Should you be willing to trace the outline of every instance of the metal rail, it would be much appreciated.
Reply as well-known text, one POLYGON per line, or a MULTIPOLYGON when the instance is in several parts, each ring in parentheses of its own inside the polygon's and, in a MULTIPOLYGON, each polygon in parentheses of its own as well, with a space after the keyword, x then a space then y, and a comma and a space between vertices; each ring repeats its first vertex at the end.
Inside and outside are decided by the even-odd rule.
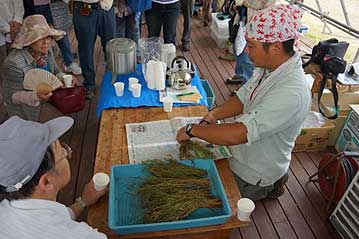
MULTIPOLYGON (((344 32, 353 37, 359 40, 359 30, 356 29, 351 26, 351 23, 349 19, 344 1, 345 0, 340 0, 341 6, 342 7, 346 23, 341 22, 329 16, 321 10, 321 8, 318 1, 316 0, 319 11, 303 3, 303 0, 285 0, 291 4, 295 4, 299 6, 303 9, 307 11, 312 15, 320 19, 324 23, 323 32, 327 27, 329 31, 330 30, 327 24, 329 24, 344 32)), ((359 62, 359 49, 358 49, 355 56, 354 61, 355 62, 359 62)))
POLYGON ((288 2, 293 3, 300 6, 302 8, 306 10, 311 14, 321 19, 325 19, 325 21, 329 24, 334 26, 339 29, 356 38, 359 39, 359 30, 356 29, 331 17, 326 15, 315 9, 298 1, 299 0, 295 1, 285 0, 288 2))

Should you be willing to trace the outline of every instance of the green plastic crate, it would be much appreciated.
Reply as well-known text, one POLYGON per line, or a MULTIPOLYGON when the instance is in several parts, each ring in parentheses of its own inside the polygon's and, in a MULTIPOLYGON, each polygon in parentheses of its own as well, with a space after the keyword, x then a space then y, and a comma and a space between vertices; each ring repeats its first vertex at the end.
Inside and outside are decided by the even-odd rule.
POLYGON ((206 93, 207 97, 208 109, 212 109, 213 105, 214 107, 215 101, 215 95, 211 86, 210 85, 208 80, 201 80, 201 83, 206 93))

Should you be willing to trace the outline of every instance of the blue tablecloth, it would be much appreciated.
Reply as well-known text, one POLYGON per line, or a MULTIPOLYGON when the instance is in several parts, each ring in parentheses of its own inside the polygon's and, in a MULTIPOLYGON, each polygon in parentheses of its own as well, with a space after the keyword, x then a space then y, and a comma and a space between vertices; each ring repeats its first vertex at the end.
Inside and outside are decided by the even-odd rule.
MULTIPOLYGON (((100 118, 101 113, 104 109, 113 108, 126 108, 144 106, 153 106, 162 107, 163 105, 159 100, 159 92, 155 90, 151 90, 147 88, 144 77, 142 73, 142 66, 138 64, 136 72, 125 75, 117 76, 116 82, 125 82, 125 88, 123 96, 119 97, 115 95, 115 90, 112 83, 112 75, 110 71, 106 71, 104 76, 102 82, 100 90, 100 97, 98 101, 97 108, 97 114, 100 118), (134 77, 138 78, 142 86, 141 95, 139 98, 134 98, 128 88, 128 77, 134 77)), ((206 93, 204 90, 197 72, 197 70, 192 80, 192 85, 196 86, 202 96, 201 101, 197 104, 179 104, 177 103, 173 106, 199 105, 203 105, 208 106, 206 93)))

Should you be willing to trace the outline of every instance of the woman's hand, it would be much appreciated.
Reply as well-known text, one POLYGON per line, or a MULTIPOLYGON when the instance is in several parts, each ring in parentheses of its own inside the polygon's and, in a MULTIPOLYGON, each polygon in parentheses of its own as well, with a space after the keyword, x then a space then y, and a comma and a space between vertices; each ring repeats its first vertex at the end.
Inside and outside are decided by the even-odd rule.
POLYGON ((79 84, 78 80, 76 76, 72 75, 72 86, 74 86, 74 87, 79 85, 79 84))
POLYGON ((44 92, 38 91, 40 92, 35 92, 37 93, 37 97, 42 100, 47 100, 52 96, 52 92, 44 92))

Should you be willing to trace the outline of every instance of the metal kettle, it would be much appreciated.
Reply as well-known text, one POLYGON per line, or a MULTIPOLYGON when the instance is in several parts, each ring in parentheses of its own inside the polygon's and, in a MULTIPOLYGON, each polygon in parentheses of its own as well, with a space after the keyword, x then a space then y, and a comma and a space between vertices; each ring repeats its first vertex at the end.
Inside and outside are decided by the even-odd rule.
POLYGON ((186 57, 182 56, 178 56, 173 59, 171 66, 171 69, 167 72, 168 76, 168 80, 169 86, 179 90, 187 88, 187 86, 191 84, 192 79, 192 75, 194 72, 191 67, 191 63, 190 62, 186 57))

